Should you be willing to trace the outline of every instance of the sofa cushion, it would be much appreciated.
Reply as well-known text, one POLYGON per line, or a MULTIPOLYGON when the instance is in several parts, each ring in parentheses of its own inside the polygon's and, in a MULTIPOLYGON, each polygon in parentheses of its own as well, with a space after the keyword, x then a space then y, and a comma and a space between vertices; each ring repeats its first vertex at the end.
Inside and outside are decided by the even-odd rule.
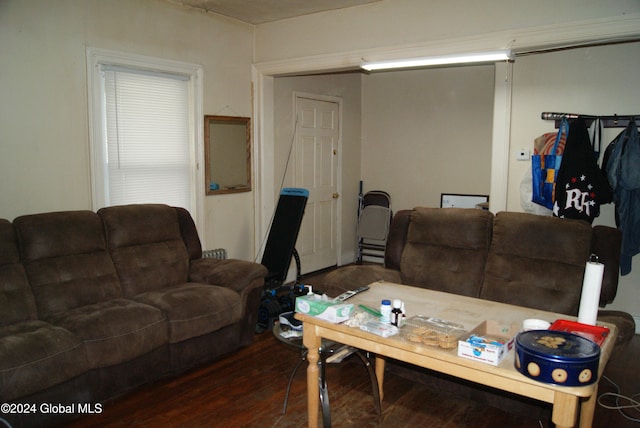
POLYGON ((28 278, 34 293, 39 314, 43 318, 58 312, 96 303, 121 296, 121 291, 115 269, 107 251, 101 219, 95 213, 88 211, 68 211, 24 216, 16 218, 13 223, 16 230, 22 258, 28 278))
POLYGON ((493 216, 488 210, 452 208, 445 209, 435 208, 415 208, 412 213, 401 262, 401 273, 405 284, 474 297, 478 297, 480 291, 486 258, 491 238, 493 216))
POLYGON ((591 236, 591 225, 585 221, 538 216, 531 214, 511 212, 500 212, 495 217, 492 242, 486 267, 480 298, 549 311, 572 315, 577 315, 580 300, 585 264, 590 254, 591 236))
POLYGON ((17 322, 36 319, 37 315, 35 300, 27 280, 26 274, 20 261, 16 238, 14 229, 10 222, 4 219, 0 219, 0 326, 8 325, 17 322))
POLYGON ((106 367, 124 362, 144 354, 167 343, 167 324, 165 315, 158 309, 135 301, 124 299, 114 299, 109 301, 88 305, 56 314, 47 319, 53 324, 61 326, 72 332, 82 340, 86 349, 88 363, 90 368, 106 367))
POLYGON ((97 211, 104 221, 108 245, 125 297, 129 297, 153 290, 158 290, 186 282, 188 278, 189 258, 181 233, 175 209, 165 205, 145 204, 108 207, 97 211))
POLYGON ((42 321, 33 320, 0 327, 0 396, 3 402, 25 396, 45 389, 73 378, 85 372, 88 366, 84 347, 81 340, 71 333, 63 328, 48 324, 42 321))
POLYGON ((241 319, 243 306, 240 295, 236 292, 227 288, 218 286, 198 283, 186 283, 180 285, 152 291, 135 296, 136 300, 158 308, 166 314, 169 326, 169 343, 175 343, 215 331, 225 326, 235 323, 241 319))

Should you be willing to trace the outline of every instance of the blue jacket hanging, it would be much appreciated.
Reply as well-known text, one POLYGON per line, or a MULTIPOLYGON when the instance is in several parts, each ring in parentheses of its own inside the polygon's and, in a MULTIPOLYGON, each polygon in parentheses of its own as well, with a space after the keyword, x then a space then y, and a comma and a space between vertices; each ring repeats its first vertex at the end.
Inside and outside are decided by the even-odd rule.
POLYGON ((622 242, 620 270, 622 275, 630 273, 632 266, 632 257, 640 252, 640 138, 635 120, 632 118, 624 132, 619 135, 611 144, 612 150, 606 165, 607 175, 613 191, 613 198, 616 208, 616 224, 622 232, 622 242))

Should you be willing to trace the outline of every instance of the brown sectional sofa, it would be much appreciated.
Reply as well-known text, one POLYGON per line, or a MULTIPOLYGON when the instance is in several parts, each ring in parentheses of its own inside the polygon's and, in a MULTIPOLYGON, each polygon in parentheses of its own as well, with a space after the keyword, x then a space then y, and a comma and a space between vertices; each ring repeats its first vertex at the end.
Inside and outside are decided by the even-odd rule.
MULTIPOLYGON (((102 208, 99 212, 83 211, 58 212, 21 216, 12 221, 0 220, 0 402, 35 404, 96 404, 144 383, 212 360, 252 342, 266 268, 260 264, 238 260, 203 259, 200 241, 191 216, 182 208, 148 204, 102 208)), ((73 415, 47 414, 37 407, 32 414, 0 414, 14 427, 54 425, 73 415)))
MULTIPOLYGON (((415 208, 397 212, 393 218, 386 246, 384 265, 348 265, 327 274, 321 286, 329 296, 336 296, 347 290, 382 280, 577 316, 579 308, 585 263, 592 253, 598 255, 605 268, 600 303, 602 307, 614 300, 617 291, 621 238, 618 229, 602 226, 593 226, 583 221, 553 218, 513 212, 500 212, 494 215, 490 212, 476 209, 436 208, 415 208)), ((532 402, 487 388, 468 384, 447 376, 395 362, 386 366, 409 378, 492 405, 530 416, 548 417, 549 408, 541 408, 537 402, 532 402)), ((625 312, 600 310, 599 320, 614 323, 619 329, 616 352, 631 340, 635 331, 634 319, 625 312)))

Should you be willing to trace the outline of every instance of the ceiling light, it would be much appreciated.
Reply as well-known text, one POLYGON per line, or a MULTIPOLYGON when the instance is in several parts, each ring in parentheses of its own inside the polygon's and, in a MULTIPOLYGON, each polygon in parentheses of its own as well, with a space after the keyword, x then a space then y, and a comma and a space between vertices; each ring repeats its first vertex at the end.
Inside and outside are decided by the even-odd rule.
POLYGON ((363 63, 360 67, 368 71, 384 70, 389 69, 419 67, 424 67, 440 65, 457 64, 504 61, 513 59, 513 53, 509 50, 496 51, 473 53, 450 55, 415 58, 385 61, 363 63))

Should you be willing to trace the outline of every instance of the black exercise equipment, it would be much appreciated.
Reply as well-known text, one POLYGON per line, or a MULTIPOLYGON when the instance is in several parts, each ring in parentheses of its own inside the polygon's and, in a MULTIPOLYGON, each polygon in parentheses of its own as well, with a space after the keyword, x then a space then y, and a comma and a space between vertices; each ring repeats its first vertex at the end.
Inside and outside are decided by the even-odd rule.
POLYGON ((261 262, 268 270, 258 315, 257 332, 273 327, 273 322, 281 313, 293 310, 296 295, 307 294, 303 287, 298 284, 301 273, 300 260, 295 247, 309 194, 308 190, 300 188, 284 188, 281 192, 269 233, 261 262), (292 257, 296 260, 296 281, 293 287, 284 285, 290 265, 292 257))

